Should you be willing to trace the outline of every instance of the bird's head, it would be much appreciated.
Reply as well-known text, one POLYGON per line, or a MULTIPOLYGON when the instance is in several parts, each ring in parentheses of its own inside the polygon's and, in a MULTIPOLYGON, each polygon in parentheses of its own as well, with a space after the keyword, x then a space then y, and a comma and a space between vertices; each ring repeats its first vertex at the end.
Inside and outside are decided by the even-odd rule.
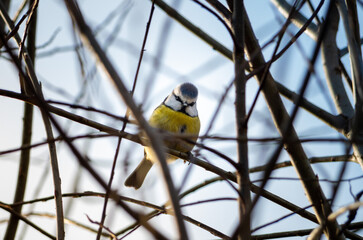
POLYGON ((165 98, 164 104, 169 107, 175 110, 175 111, 179 111, 184 113, 192 117, 194 117, 198 116, 197 108, 196 107, 196 103, 198 95, 198 90, 193 84, 189 83, 185 83, 178 85, 166 99, 165 98))

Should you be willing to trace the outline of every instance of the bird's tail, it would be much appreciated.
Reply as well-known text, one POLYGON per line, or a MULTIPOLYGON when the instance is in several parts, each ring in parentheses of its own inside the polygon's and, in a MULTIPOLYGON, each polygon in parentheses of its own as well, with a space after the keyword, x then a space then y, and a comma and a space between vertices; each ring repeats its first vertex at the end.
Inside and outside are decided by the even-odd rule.
POLYGON ((153 162, 145 158, 144 158, 133 172, 129 175, 124 184, 125 186, 129 187, 133 187, 136 189, 140 188, 147 174, 151 168, 153 164, 153 162))

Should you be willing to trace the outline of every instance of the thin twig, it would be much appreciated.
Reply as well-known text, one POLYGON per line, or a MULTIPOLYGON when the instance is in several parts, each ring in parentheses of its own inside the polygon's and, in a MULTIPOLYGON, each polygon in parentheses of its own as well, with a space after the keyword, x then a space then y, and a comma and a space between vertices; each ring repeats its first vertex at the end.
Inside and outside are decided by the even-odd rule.
POLYGON ((228 32, 235 46, 243 46, 243 42, 239 42, 240 38, 239 40, 238 38, 231 28, 231 26, 226 24, 230 22, 223 21, 223 20, 220 16, 207 6, 199 1, 197 0, 192 0, 195 2, 201 6, 201 7, 205 9, 218 19, 224 26, 225 28, 228 32))
MULTIPOLYGON (((235 182, 236 178, 234 174, 225 171, 205 162, 200 160, 196 158, 191 159, 189 155, 176 152, 177 151, 171 151, 168 153, 174 154, 180 158, 187 160, 199 166, 220 176, 225 176, 223 177, 218 177, 215 181, 223 180, 227 178, 228 179, 235 182)), ((302 212, 292 204, 286 205, 289 202, 272 194, 264 190, 262 191, 257 187, 252 187, 252 191, 256 192, 261 192, 262 196, 282 206, 291 210, 291 211, 295 211, 302 216, 312 220, 316 218, 310 213, 311 217, 307 217, 310 215, 303 215, 304 212, 302 212)), ((314 158, 310 159, 310 163, 329 161, 343 161, 347 160, 354 161, 354 157, 344 156, 337 156, 335 157, 330 157, 314 158)), ((80 123, 86 124, 92 127, 98 128, 102 131, 110 132, 116 134, 118 129, 113 129, 107 126, 100 127, 98 126, 102 124, 95 123, 95 125, 89 124, 89 120, 85 121, 80 121, 80 123)), ((282 167, 291 166, 291 162, 282 162, 275 167, 282 167)), ((251 172, 260 171, 265 169, 265 166, 261 167, 262 168, 251 169, 251 172)), ((13 95, 17 95, 14 92, 13 95)), ((214 182, 215 180, 210 181, 214 182)), ((10 95, 11 91, 8 95, 10 95)), ((58 111, 54 111, 55 113, 58 111)), ((80 136, 76 136, 76 138, 80 136)), ((268 139, 269 141, 272 139, 268 139)), ((202 184, 205 185, 205 183, 202 184)))
POLYGON ((336 42, 336 35, 338 30, 339 18, 338 9, 334 6, 332 12, 331 21, 329 21, 326 33, 323 40, 321 47, 323 67, 330 92, 336 108, 339 114, 343 114, 345 116, 349 119, 354 115, 354 111, 344 87, 340 71, 336 71, 341 68, 339 67, 340 57, 338 52, 338 48, 336 42), (333 97, 338 96, 340 97, 333 97))
MULTIPOLYGON (((246 139, 248 131, 246 121, 247 121, 246 108, 246 78, 244 68, 245 70, 246 62, 244 53, 245 39, 245 21, 244 2, 240 0, 233 0, 233 8, 232 19, 230 23, 234 35, 236 39, 234 42, 233 55, 234 69, 235 103, 235 118, 237 135, 237 139, 246 139)), ((251 207, 251 198, 248 157, 248 148, 247 141, 239 140, 237 142, 237 160, 238 164, 237 171, 237 181, 240 195, 238 201, 239 222, 238 227, 238 239, 250 239, 251 235, 251 215, 249 210, 251 207)))
MULTIPOLYGON (((122 139, 121 135, 118 140, 117 148, 115 154, 111 170, 110 178, 108 183, 108 187, 106 193, 106 195, 104 201, 104 205, 101 220, 99 226, 99 228, 96 239, 100 239, 103 226, 105 221, 107 204, 114 174, 114 170, 116 166, 117 158, 119 152, 122 139)), ((143 57, 143 55, 150 27, 153 14, 155 8, 153 2, 152 4, 145 34, 141 50, 138 64, 134 80, 132 89, 131 91, 131 95, 133 95, 135 90, 138 77, 138 75, 143 57)), ((129 109, 127 109, 125 115, 124 119, 125 119, 124 123, 120 132, 124 132, 126 128, 130 113, 129 114, 129 109)))
MULTIPOLYGON (((186 19, 171 7, 161 0, 157 0, 156 3, 160 8, 166 12, 169 16, 173 18, 208 44, 212 46, 215 50, 219 52, 224 56, 231 60, 232 60, 232 52, 211 37, 186 19)), ((316 117, 335 129, 341 132, 345 131, 345 127, 347 126, 346 121, 339 116, 335 116, 318 107, 305 99, 303 99, 301 106, 316 117)), ((285 51, 304 33, 306 28, 309 27, 311 22, 322 7, 324 0, 321 0, 316 10, 308 20, 303 22, 301 28, 293 38, 289 42, 283 49, 281 49, 271 61, 275 61, 280 58, 285 51)), ((230 21, 231 17, 231 13, 218 1, 214 0, 209 0, 207 1, 220 12, 223 16, 226 21, 230 21)), ((275 81, 281 94, 288 98, 290 100, 294 102, 298 99, 298 94, 291 95, 291 91, 281 84, 275 81)), ((262 69, 265 69, 265 67, 268 62, 264 63, 266 64, 262 64, 252 71, 251 78, 258 72, 262 69)))
MULTIPOLYGON (((7 42, 5 42, 4 36, 0 33, 1 40, 4 44, 4 45, 14 64, 17 68, 19 72, 20 79, 24 80, 25 85, 27 90, 31 95, 36 97, 40 101, 41 105, 40 109, 45 127, 48 140, 54 140, 49 114, 44 107, 44 97, 41 88, 34 70, 33 65, 28 53, 27 53, 24 48, 23 52, 22 57, 25 63, 27 73, 24 73, 22 67, 22 62, 12 52, 7 42)), ((54 142, 50 142, 48 146, 49 146, 50 157, 52 169, 53 177, 53 183, 54 187, 57 217, 57 238, 60 240, 64 240, 64 230, 63 211, 63 207, 61 195, 61 184, 57 158, 56 150, 54 142)), ((6 12, 4 12, 3 6, 0 1, 0 11, 2 15, 4 20, 11 30, 14 25, 6 12)), ((15 38, 19 47, 21 43, 21 40, 18 34, 15 34, 15 38)), ((32 7, 32 11, 36 9, 35 7, 32 7)), ((38 1, 35 1, 34 6, 38 1)))
POLYGON ((71 0, 65 0, 69 12, 73 20, 77 25, 83 41, 89 46, 98 62, 104 69, 109 78, 114 84, 117 90, 137 121, 141 129, 143 129, 147 137, 150 139, 151 145, 155 152, 160 164, 168 192, 175 212, 175 216, 181 240, 182 239, 188 239, 184 223, 181 216, 181 211, 170 174, 168 169, 163 150, 161 149, 162 144, 161 140, 143 117, 140 110, 134 102, 114 67, 101 49, 92 32, 84 20, 82 15, 76 3, 71 0))
MULTIPOLYGON (((283 0, 270 0, 287 19, 292 7, 291 6, 287 1, 283 0)), ((301 14, 300 12, 295 12, 297 13, 292 16, 292 22, 299 28, 300 28, 308 21, 306 17, 301 14)), ((318 30, 318 26, 315 24, 311 22, 308 27, 306 32, 312 39, 316 39, 317 37, 318 30)))
MULTIPOLYGON (((65 217, 64 221, 66 225, 71 225, 76 226, 82 229, 95 233, 98 231, 86 225, 72 219, 65 217)), ((30 211, 30 212, 24 214, 24 216, 28 217, 33 216, 56 219, 56 215, 52 214, 53 213, 41 212, 34 212, 30 211)), ((111 235, 106 233, 103 233, 102 236, 107 237, 111 237, 111 235)))
MULTIPOLYGON (((328 216, 327 221, 332 222, 332 221, 336 221, 336 218, 342 214, 348 211, 355 210, 363 206, 363 202, 356 202, 341 208, 336 211, 332 213, 328 216)), ((313 230, 307 239, 310 240, 317 240, 319 236, 320 231, 322 231, 323 227, 324 226, 319 225, 318 227, 313 230)))
MULTIPOLYGON (((258 235, 254 235, 250 238, 253 240, 260 240, 269 239, 284 238, 297 236, 301 236, 300 237, 309 235, 314 229, 303 229, 294 231, 281 232, 271 233, 258 235)), ((351 224, 349 229, 361 229, 363 226, 363 222, 359 222, 351 224)), ((350 238, 353 239, 361 239, 361 237, 356 234, 354 234, 351 232, 353 236, 352 237, 355 235, 355 237, 358 236, 358 238, 350 238)))
MULTIPOLYGON (((100 183, 102 187, 106 189, 107 185, 102 179, 90 165, 82 156, 72 143, 67 137, 65 133, 53 116, 49 114, 49 106, 45 102, 41 92, 39 88, 35 87, 33 94, 35 94, 35 101, 39 104, 40 108, 44 114, 46 114, 48 118, 42 118, 45 119, 50 119, 62 137, 63 137, 73 153, 75 154, 76 158, 81 164, 82 166, 86 168, 93 177, 100 183)), ((19 60, 13 55, 9 46, 6 43, 5 46, 8 52, 20 73, 27 82, 31 82, 31 84, 38 84, 37 78, 31 63, 27 55, 24 56, 25 61, 28 72, 31 78, 23 72, 19 60)), ((156 238, 163 239, 167 239, 147 223, 141 220, 143 219, 141 214, 136 213, 133 211, 119 199, 116 193, 112 193, 112 198, 127 212, 133 217, 141 222, 145 228, 149 230, 156 238)), ((60 189, 54 192, 58 195, 57 196, 61 193, 60 189)), ((4 43, 4 38, 2 34, 0 34, 1 39, 4 43)), ((12 26, 12 22, 8 22, 8 26, 12 26)), ((58 232, 59 235, 65 232, 58 232)), ((17 39, 21 38, 15 35, 17 39)), ((57 211, 61 210, 57 207, 57 211)), ((58 181, 54 183, 60 183, 58 181)), ((1 3, 0 1, 0 6, 2 6, 1 3)), ((63 221, 60 222, 63 223, 63 221)))
POLYGON ((15 211, 10 207, 7 205, 0 202, 0 208, 4 210, 9 212, 10 213, 15 215, 21 220, 28 225, 32 227, 45 236, 51 239, 52 239, 56 240, 57 238, 44 230, 26 218, 15 211))
MULTIPOLYGON (((294 163, 295 168, 299 175, 303 179, 314 179, 316 177, 308 161, 304 151, 301 145, 297 143, 298 137, 292 125, 292 121, 296 115, 301 98, 299 100, 293 111, 291 117, 287 114, 286 110, 281 101, 280 97, 276 94, 277 90, 270 74, 266 80, 266 84, 263 91, 269 107, 274 119, 276 127, 279 129, 280 133, 284 139, 275 152, 270 162, 270 166, 269 170, 265 172, 265 182, 261 185, 264 186, 270 176, 272 168, 276 162, 283 145, 284 143, 287 150, 290 155, 291 159, 294 163)), ((324 222, 327 214, 331 212, 330 206, 325 197, 318 183, 312 184, 303 181, 304 188, 317 213, 319 222, 324 222)), ((258 51, 260 55, 251 59, 251 64, 255 67, 265 63, 257 41, 252 28, 248 20, 246 20, 246 40, 247 50, 250 56, 258 51)), ((335 221, 327 225, 326 232, 327 236, 336 236, 336 231, 339 227, 335 221)), ((322 30, 318 39, 318 43, 315 48, 314 54, 310 66, 312 66, 316 59, 321 40, 324 35, 324 30, 322 30)), ((306 73, 301 90, 300 96, 302 96, 307 86, 312 69, 310 68, 306 73)), ((258 74, 256 79, 260 80, 261 74, 258 74)), ((257 198, 255 198, 252 207, 256 202, 257 198)), ((327 22, 330 15, 328 13, 327 22)))
MULTIPOLYGON (((361 138, 362 136, 361 129, 363 129, 363 62, 361 52, 361 48, 359 44, 359 30, 357 26, 357 18, 356 7, 354 10, 354 3, 348 3, 348 7, 345 1, 337 0, 337 6, 338 10, 343 22, 345 32, 348 44, 349 55, 351 64, 352 71, 353 85, 353 94, 355 103, 355 113, 352 126, 350 137, 352 140, 361 138)), ((353 149, 359 163, 363 170, 363 144, 353 144, 353 149)))
POLYGON ((19 17, 21 13, 24 9, 26 7, 27 3, 29 0, 23 0, 23 1, 19 7, 17 11, 14 15, 13 19, 14 23, 19 17))
POLYGON ((220 43, 211 37, 199 28, 185 18, 163 1, 161 0, 155 0, 155 4, 157 5, 166 13, 172 18, 179 22, 189 30, 205 41, 210 46, 218 51, 224 56, 230 59, 232 59, 232 52, 220 43))
POLYGON ((52 100, 47 100, 47 103, 67 106, 71 108, 78 109, 82 109, 82 110, 94 112, 102 114, 106 116, 108 116, 118 120, 121 121, 135 124, 135 121, 127 119, 127 118, 119 116, 109 112, 103 110, 88 106, 87 107, 83 105, 69 103, 52 100))
MULTIPOLYGON (((33 105, 24 102, 24 110, 23 127, 21 151, 19 167, 17 184, 14 198, 14 202, 23 201, 25 193, 27 181, 30 159, 30 148, 23 148, 26 146, 31 145, 32 130, 33 124, 33 105)), ((35 46, 36 26, 37 22, 36 11, 34 15, 34 17, 29 28, 29 33, 28 44, 29 54, 32 61, 35 62, 35 46)), ((14 239, 16 234, 18 225, 19 219, 17 215, 11 214, 5 234, 3 239, 14 239)), ((22 206, 19 206, 13 209, 18 213, 21 214, 22 206)), ((29 2, 31 8, 33 2, 29 2)))

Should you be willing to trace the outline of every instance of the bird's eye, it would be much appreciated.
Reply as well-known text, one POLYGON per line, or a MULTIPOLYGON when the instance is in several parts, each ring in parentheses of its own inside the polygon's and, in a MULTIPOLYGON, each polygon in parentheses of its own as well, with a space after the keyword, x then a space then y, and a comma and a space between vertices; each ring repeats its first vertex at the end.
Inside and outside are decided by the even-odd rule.
POLYGON ((191 107, 195 105, 195 102, 191 102, 193 103, 188 104, 190 107, 191 105, 191 107))
POLYGON ((175 99, 180 102, 181 102, 181 100, 179 96, 175 96, 175 99))

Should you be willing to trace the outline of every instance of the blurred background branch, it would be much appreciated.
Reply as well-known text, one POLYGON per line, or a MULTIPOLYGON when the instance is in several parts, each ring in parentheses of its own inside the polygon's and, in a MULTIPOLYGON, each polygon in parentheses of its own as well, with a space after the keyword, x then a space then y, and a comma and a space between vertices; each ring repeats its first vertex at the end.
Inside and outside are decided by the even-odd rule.
POLYGON ((14 1, 0 0, 1 13, 0 28, 0 107, 2 114, 0 121, 0 183, 0 237, 7 239, 150 239, 214 239, 255 239, 320 237, 324 232, 328 239, 361 239, 362 231, 361 199, 363 190, 362 165, 363 128, 362 113, 362 65, 361 50, 362 38, 359 27, 362 17, 361 1, 288 1, 282 0, 260 1, 177 0, 84 2, 66 1, 14 1), (186 81, 193 82, 199 89, 198 111, 201 122, 201 134, 191 154, 161 147, 162 139, 185 139, 182 135, 157 132, 150 128, 145 119, 175 86, 186 81), (127 189, 122 184, 130 170, 143 155, 142 145, 152 146, 158 152, 162 171, 152 169, 140 190, 127 189), (182 159, 167 166, 164 157, 167 153, 182 159), (146 131, 147 138, 139 134, 146 131))

